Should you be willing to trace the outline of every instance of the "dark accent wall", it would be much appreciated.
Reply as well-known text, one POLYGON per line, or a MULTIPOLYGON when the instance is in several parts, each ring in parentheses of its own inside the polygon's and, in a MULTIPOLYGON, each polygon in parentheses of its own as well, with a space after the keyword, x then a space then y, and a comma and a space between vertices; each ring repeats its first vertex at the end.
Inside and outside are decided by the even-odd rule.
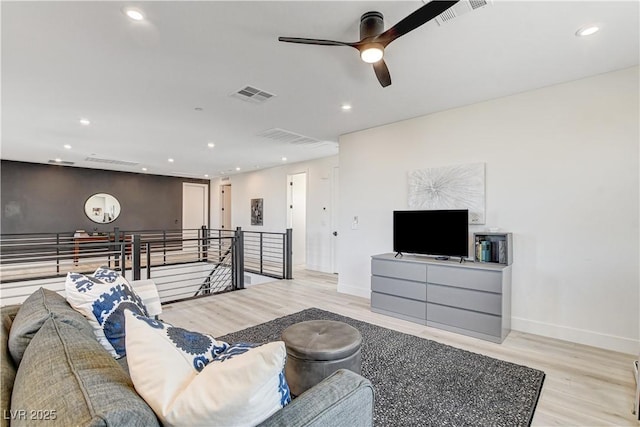
POLYGON ((210 184, 207 180, 111 171, 11 161, 2 160, 0 167, 1 233, 32 233, 73 231, 79 229, 98 232, 111 230, 115 227, 125 230, 158 229, 182 229, 182 186, 183 182, 210 184), (121 215, 110 224, 97 224, 88 219, 84 212, 85 201, 92 195, 97 193, 109 193, 117 198, 121 206, 121 215))

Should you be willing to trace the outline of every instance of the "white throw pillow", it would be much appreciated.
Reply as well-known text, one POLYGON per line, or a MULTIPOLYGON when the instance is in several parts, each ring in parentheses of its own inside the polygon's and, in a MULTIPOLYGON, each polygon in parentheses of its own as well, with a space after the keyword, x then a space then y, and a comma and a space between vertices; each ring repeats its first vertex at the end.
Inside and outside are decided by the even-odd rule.
POLYGON ((283 371, 286 358, 285 346, 282 341, 258 345, 242 343, 230 346, 208 335, 190 331, 125 311, 127 360, 131 377, 137 391, 154 411, 164 426, 253 426, 263 421, 290 402, 290 395, 283 371))
POLYGON ((101 267, 91 276, 78 273, 68 273, 65 283, 66 300, 73 308, 84 315, 92 326, 97 339, 102 345, 113 357, 118 358, 126 355, 124 317, 124 309, 129 309, 138 314, 147 315, 147 310, 142 300, 136 293, 124 277, 112 270, 101 267))

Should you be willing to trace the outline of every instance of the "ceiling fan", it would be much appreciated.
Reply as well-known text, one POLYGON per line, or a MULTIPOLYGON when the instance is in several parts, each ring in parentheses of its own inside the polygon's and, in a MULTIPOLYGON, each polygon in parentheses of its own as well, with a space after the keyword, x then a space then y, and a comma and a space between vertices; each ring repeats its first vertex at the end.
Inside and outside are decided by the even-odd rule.
POLYGON ((365 62, 373 64, 374 71, 382 87, 388 87, 391 83, 391 77, 387 66, 383 58, 384 50, 391 42, 428 22, 456 4, 460 0, 450 1, 444 1, 434 0, 421 7, 400 21, 394 26, 385 31, 382 13, 375 11, 367 12, 360 17, 360 41, 354 42, 345 42, 329 40, 286 37, 279 37, 278 41, 293 43, 332 46, 347 46, 355 48, 360 52, 361 59, 365 62))

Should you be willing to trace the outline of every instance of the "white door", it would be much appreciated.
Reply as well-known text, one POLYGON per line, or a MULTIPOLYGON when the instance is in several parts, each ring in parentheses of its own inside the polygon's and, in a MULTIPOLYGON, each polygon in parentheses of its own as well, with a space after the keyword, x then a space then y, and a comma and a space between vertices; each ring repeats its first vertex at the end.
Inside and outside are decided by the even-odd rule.
POLYGON ((338 220, 339 222, 338 213, 339 187, 339 167, 334 167, 333 169, 331 187, 331 231, 332 235, 331 238, 331 254, 332 272, 337 274, 339 270, 338 261, 338 239, 339 235, 338 230, 338 220))
POLYGON ((227 185, 223 185, 220 187, 221 191, 220 197, 221 203, 221 210, 220 214, 221 222, 221 229, 232 229, 231 218, 231 185, 229 184, 227 185))
MULTIPOLYGON (((198 238, 198 229, 204 225, 208 227, 208 185, 204 184, 188 183, 183 183, 183 216, 182 220, 183 238, 198 238)), ((191 244, 187 246, 193 246, 191 244)))
POLYGON ((304 267, 306 260, 306 202, 307 174, 304 172, 299 174, 288 175, 288 216, 287 227, 292 229, 293 237, 293 248, 293 265, 299 267, 304 267))

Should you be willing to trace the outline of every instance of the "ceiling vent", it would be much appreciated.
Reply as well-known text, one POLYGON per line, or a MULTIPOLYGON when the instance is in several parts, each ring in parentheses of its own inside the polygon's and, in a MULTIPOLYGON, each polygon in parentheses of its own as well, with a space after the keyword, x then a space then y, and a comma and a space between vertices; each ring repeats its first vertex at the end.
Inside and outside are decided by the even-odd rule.
POLYGON ((53 164, 60 165, 64 165, 68 166, 76 164, 74 163, 76 162, 67 161, 63 161, 49 160, 48 163, 53 164))
POLYGON ((261 104, 272 98, 276 96, 276 95, 269 93, 251 86, 246 86, 238 90, 230 95, 231 97, 255 104, 261 104))
POLYGON ((491 5, 491 0, 462 0, 438 16, 433 20, 440 26, 447 23, 456 18, 469 12, 491 5))
POLYGON ((126 166, 136 166, 140 163, 136 162, 133 162, 125 161, 110 159, 106 159, 90 157, 88 157, 83 160, 90 162, 94 162, 108 164, 126 166))
POLYGON ((195 173, 188 172, 172 171, 173 172, 169 172, 173 175, 177 175, 183 177, 203 178, 203 175, 195 173))
POLYGON ((319 140, 282 129, 278 128, 273 128, 263 132, 258 135, 259 136, 279 142, 292 144, 299 145, 304 145, 315 144, 319 142, 319 140))

